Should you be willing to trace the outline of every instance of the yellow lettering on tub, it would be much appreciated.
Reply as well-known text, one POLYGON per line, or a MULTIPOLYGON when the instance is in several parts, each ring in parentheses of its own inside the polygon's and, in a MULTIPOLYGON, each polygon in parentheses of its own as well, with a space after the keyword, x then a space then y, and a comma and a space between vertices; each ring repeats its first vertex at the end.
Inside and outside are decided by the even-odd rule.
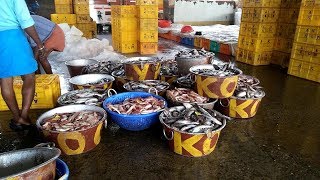
POLYGON ((253 101, 254 100, 247 100, 241 104, 239 105, 238 106, 235 99, 230 99, 230 116, 235 118, 238 113, 241 118, 248 118, 249 116, 245 111, 244 109, 251 105, 253 101))
POLYGON ((220 135, 220 131, 216 133, 215 134, 211 139, 209 138, 206 139, 203 144, 203 151, 205 155, 207 155, 211 153, 213 151, 214 151, 215 148, 218 141, 219 135, 220 135), (216 141, 213 147, 211 149, 210 145, 211 147, 211 142, 214 140, 216 141), (216 139, 212 139, 215 138, 215 137, 217 136, 217 138, 216 139))
POLYGON ((77 132, 69 132, 67 133, 59 133, 57 137, 58 143, 61 149, 64 153, 68 155, 79 154, 83 152, 85 148, 86 142, 85 143, 85 138, 81 133, 77 132), (67 143, 66 145, 66 140, 68 140, 68 139, 72 140, 76 140, 77 141, 79 146, 78 149, 74 150, 68 147, 67 143))
POLYGON ((174 151, 179 154, 182 154, 182 149, 184 149, 193 156, 196 157, 202 156, 203 155, 202 152, 194 147, 192 146, 195 144, 204 136, 202 135, 195 135, 183 141, 181 141, 181 134, 176 132, 174 134, 174 151))
POLYGON ((104 123, 102 123, 100 124, 99 124, 95 133, 94 140, 95 145, 98 145, 100 143, 101 137, 101 131, 102 125, 104 123))
POLYGON ((138 75, 139 76, 139 80, 145 80, 145 79, 147 75, 147 73, 150 67, 149 64, 144 64, 143 68, 141 71, 139 67, 141 66, 139 65, 132 65, 134 70, 138 75))
POLYGON ((261 102, 261 98, 260 100, 256 100, 256 101, 253 105, 250 112, 250 115, 253 116, 257 113, 257 107, 260 102, 261 102))
POLYGON ((202 96, 203 96, 205 92, 210 98, 218 98, 218 96, 214 93, 209 90, 208 86, 211 84, 215 83, 218 80, 215 78, 211 78, 213 77, 207 78, 206 79, 202 81, 200 76, 196 76, 196 80, 198 93, 202 96))
POLYGON ((224 97, 228 97, 232 96, 233 93, 236 87, 237 78, 236 77, 234 78, 228 78, 224 80, 220 87, 220 91, 221 93, 224 97), (228 86, 232 83, 234 83, 234 87, 230 93, 227 89, 228 87, 228 86))

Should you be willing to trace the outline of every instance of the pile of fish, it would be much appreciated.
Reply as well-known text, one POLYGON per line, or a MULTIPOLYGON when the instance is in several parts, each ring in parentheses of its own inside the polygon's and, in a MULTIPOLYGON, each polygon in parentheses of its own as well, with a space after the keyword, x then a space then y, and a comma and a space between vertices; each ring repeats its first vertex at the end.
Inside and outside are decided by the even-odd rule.
POLYGON ((178 75, 178 69, 177 64, 175 60, 169 60, 171 61, 167 61, 163 63, 162 62, 161 68, 160 75, 170 76, 174 76, 178 75))
POLYGON ((175 88, 177 89, 169 90, 167 92, 167 97, 170 98, 174 101, 185 103, 207 103, 209 100, 210 99, 202 96, 201 96, 192 90, 191 89, 181 88, 175 88))
POLYGON ((92 105, 101 105, 102 102, 107 98, 107 94, 104 90, 100 90, 96 89, 95 90, 89 89, 83 89, 85 90, 80 90, 72 91, 63 95, 58 99, 58 103, 61 105, 81 104, 92 105))
POLYGON ((202 48, 201 50, 194 49, 190 50, 190 49, 180 51, 176 56, 177 57, 187 58, 191 58, 208 57, 213 57, 215 54, 211 52, 206 51, 202 48))
POLYGON ((95 82, 91 82, 83 85, 88 86, 96 85, 100 86, 111 82, 112 81, 108 78, 105 78, 101 79, 95 82))
POLYGON ((148 64, 146 63, 150 64, 151 62, 151 64, 159 62, 159 60, 157 59, 151 58, 143 59, 137 58, 137 59, 135 58, 131 60, 127 60, 126 63, 129 64, 148 64))
POLYGON ((142 81, 131 81, 125 84, 124 87, 126 90, 131 91, 148 92, 153 88, 157 90, 157 92, 162 92, 169 88, 170 85, 166 82, 161 81, 157 80, 146 80, 142 81))
POLYGON ((101 61, 103 62, 99 62, 99 63, 86 66, 83 70, 83 74, 106 74, 110 75, 113 71, 123 69, 123 64, 109 61, 101 61))
POLYGON ((213 131, 218 129, 223 126, 226 120, 230 120, 230 118, 214 110, 204 109, 197 105, 184 104, 184 106, 177 106, 169 109, 165 109, 160 116, 161 120, 170 127, 175 130, 190 133, 209 133, 213 131))
POLYGON ((194 73, 198 75, 207 76, 216 76, 223 77, 236 75, 237 73, 230 64, 226 64, 222 66, 214 65, 213 64, 213 68, 195 69, 192 70, 192 73, 194 73))
POLYGON ((162 100, 160 100, 152 96, 144 98, 138 97, 140 98, 133 98, 127 99, 121 103, 117 104, 108 104, 107 107, 112 111, 116 112, 120 114, 132 115, 143 114, 148 114, 162 110, 165 106, 165 102, 162 100))
POLYGON ((92 111, 80 111, 82 112, 68 113, 62 113, 56 114, 51 117, 47 118, 43 121, 42 128, 45 130, 53 131, 68 132, 81 130, 85 130, 91 127, 99 122, 103 116, 100 114, 96 112, 92 111))
POLYGON ((234 96, 238 98, 248 99, 257 98, 261 98, 265 96, 265 92, 263 91, 261 86, 259 86, 257 85, 261 82, 259 80, 253 77, 249 76, 240 76, 239 80, 238 81, 236 89, 233 95, 234 96))
POLYGON ((195 83, 191 76, 193 75, 189 74, 187 76, 183 76, 179 78, 176 80, 177 84, 178 84, 183 87, 189 88, 193 88, 192 87, 194 84, 195 83))
POLYGON ((117 77, 125 77, 125 73, 124 69, 120 69, 122 70, 116 70, 112 72, 112 76, 117 77))

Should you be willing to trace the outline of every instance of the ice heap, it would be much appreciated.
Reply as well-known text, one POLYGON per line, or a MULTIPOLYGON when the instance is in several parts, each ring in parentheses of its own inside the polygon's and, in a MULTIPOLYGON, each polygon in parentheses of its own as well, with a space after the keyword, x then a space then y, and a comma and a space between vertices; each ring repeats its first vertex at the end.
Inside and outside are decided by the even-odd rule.
POLYGON ((81 31, 74 26, 71 27, 66 23, 59 24, 65 34, 65 38, 66 44, 65 48, 63 52, 54 52, 50 54, 49 59, 51 61, 66 61, 76 59, 80 59, 87 58, 94 59, 102 61, 107 61, 118 60, 123 56, 113 51, 113 47, 112 47, 107 39, 101 39, 103 40, 95 39, 86 39, 81 31))

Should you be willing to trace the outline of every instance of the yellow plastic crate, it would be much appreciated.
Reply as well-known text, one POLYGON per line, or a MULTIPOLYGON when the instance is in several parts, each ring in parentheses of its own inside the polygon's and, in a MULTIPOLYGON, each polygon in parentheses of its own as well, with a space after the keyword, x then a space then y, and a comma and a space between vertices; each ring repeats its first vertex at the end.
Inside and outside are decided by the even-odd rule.
POLYGON ((112 26, 113 26, 115 31, 135 31, 135 33, 138 29, 138 22, 137 18, 112 18, 112 26))
POLYGON ((313 45, 298 43, 294 43, 293 46, 291 57, 291 58, 302 61, 307 62, 313 63, 316 64, 320 64, 320 45, 313 45))
POLYGON ((277 22, 280 12, 280 8, 245 8, 243 9, 242 22, 265 22, 263 23, 277 22))
POLYGON ((295 59, 291 59, 288 71, 288 74, 302 78, 318 82, 320 83, 320 65, 318 64, 311 63, 297 60, 295 59))
POLYGON ((73 0, 73 4, 80 4, 85 5, 89 5, 89 0, 73 0))
POLYGON ((114 18, 136 18, 137 16, 137 7, 134 5, 112 5, 111 8, 111 17, 114 18))
POLYGON ((95 35, 94 31, 82 31, 83 33, 83 37, 87 38, 88 39, 92 39, 96 37, 96 33, 95 35))
POLYGON ((57 5, 72 5, 73 3, 73 1, 71 0, 54 0, 54 4, 57 5))
POLYGON ((113 36, 112 38, 119 42, 133 41, 137 41, 138 39, 138 32, 134 31, 124 32, 126 31, 114 31, 112 32, 113 36))
POLYGON ((319 9, 313 8, 301 8, 297 24, 299 25, 312 26, 320 26, 320 7, 319 9))
POLYGON ((243 7, 280 7, 281 3, 281 0, 244 0, 243 3, 243 7))
POLYGON ((302 0, 301 4, 301 8, 320 8, 320 1, 318 0, 302 0))
POLYGON ((158 18, 158 6, 156 5, 141 5, 136 7, 138 7, 138 17, 144 19, 142 18, 149 19, 153 19, 158 18))
MULTIPOLYGON (((53 108, 56 106, 58 97, 61 95, 60 83, 59 76, 57 75, 36 75, 35 95, 31 107, 31 109, 44 109, 53 108)), ((23 82, 20 77, 18 78, 14 78, 14 89, 19 107, 20 109, 22 105, 22 97, 21 93, 23 82)), ((5 102, 2 97, 1 95, 0 97, 0 111, 4 111, 8 110, 8 108, 5 102)))
POLYGON ((93 21, 89 14, 87 15, 88 14, 83 15, 81 14, 77 14, 76 17, 76 22, 79 23, 91 23, 93 21))
POLYGON ((246 36, 244 36, 240 35, 239 38, 238 43, 238 47, 246 50, 255 51, 271 51, 273 50, 273 46, 275 41, 275 38, 254 38, 246 36))
POLYGON ((194 46, 198 48, 202 48, 202 42, 203 38, 201 37, 194 37, 194 46))
POLYGON ((117 51, 121 53, 134 53, 138 52, 138 42, 136 41, 130 41, 132 42, 126 41, 128 42, 113 42, 113 47, 117 46, 116 47, 117 51))
POLYGON ((137 0, 136 3, 136 5, 158 5, 159 3, 159 1, 157 0, 137 0))
POLYGON ((55 12, 58 14, 72 14, 73 12, 73 6, 71 5, 60 5, 56 4, 55 7, 55 12))
POLYGON ((296 30, 296 24, 286 23, 279 23, 277 27, 277 32, 275 36, 277 37, 290 39, 294 39, 296 30))
POLYGON ((143 31, 158 31, 158 19, 139 19, 138 21, 139 29, 143 31))
POLYGON ((93 23, 80 23, 82 24, 77 24, 75 25, 79 30, 84 31, 94 31, 95 29, 93 23))
POLYGON ((139 42, 139 53, 143 55, 146 55, 157 54, 158 50, 158 43, 146 42, 148 43, 139 42))
POLYGON ((280 51, 281 52, 290 53, 292 49, 293 43, 293 39, 280 38, 276 38, 275 42, 274 43, 274 50, 280 51))
POLYGON ((290 59, 291 55, 290 53, 286 53, 278 51, 273 51, 272 53, 272 57, 270 63, 272 64, 279 65, 284 68, 289 66, 290 59))
POLYGON ((237 55, 236 60, 237 58, 237 61, 252 65, 256 66, 259 65, 269 65, 272 57, 272 51, 259 52, 251 51, 239 48, 238 47, 237 55))
POLYGON ((76 15, 74 14, 51 14, 51 21, 52 21, 58 24, 63 23, 69 23, 67 24, 72 25, 76 24, 76 15))
POLYGON ((281 0, 281 5, 280 7, 285 9, 286 8, 300 8, 301 4, 301 0, 281 0))
POLYGON ((320 45, 320 27, 310 26, 297 26, 297 28, 295 36, 295 41, 301 43, 305 43, 309 44, 320 45))
POLYGON ((299 8, 296 8, 292 9, 281 9, 280 11, 279 18, 278 22, 281 23, 292 23, 296 24, 299 16, 299 12, 300 10, 299 8))
POLYGON ((158 42, 158 31, 139 31, 139 39, 137 39, 141 42, 158 42))
POLYGON ((240 35, 254 37, 261 37, 259 38, 266 37, 272 38, 275 36, 277 29, 277 24, 275 23, 258 23, 242 22, 240 28, 240 35))
POLYGON ((74 7, 74 13, 77 14, 83 14, 87 15, 90 14, 89 7, 89 5, 83 4, 75 4, 74 7))

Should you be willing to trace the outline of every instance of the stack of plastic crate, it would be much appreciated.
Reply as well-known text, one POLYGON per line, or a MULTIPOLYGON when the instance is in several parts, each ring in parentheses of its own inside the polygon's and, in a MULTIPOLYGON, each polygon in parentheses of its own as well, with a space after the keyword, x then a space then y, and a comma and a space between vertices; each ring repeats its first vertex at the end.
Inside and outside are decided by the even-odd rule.
POLYGON ((302 0, 297 25, 291 56, 288 73, 291 75, 318 82, 320 82, 320 0, 302 0))
POLYGON ((274 45, 274 50, 272 56, 271 64, 274 64, 279 65, 283 67, 288 67, 290 59, 293 42, 295 34, 298 17, 301 4, 301 0, 282 0, 281 5, 280 13, 278 21, 277 28, 276 37, 274 45))
POLYGON ((72 0, 54 0, 55 6, 55 13, 57 14, 51 14, 51 21, 52 21, 58 24, 63 23, 67 23, 70 25, 75 25, 76 23, 76 16, 77 15, 73 14, 73 4, 72 0))
POLYGON ((133 53, 138 52, 138 26, 137 11, 137 7, 134 5, 113 5, 111 6, 112 28, 112 43, 114 50, 115 50, 121 53, 133 53))
POLYGON ((96 22, 93 22, 90 16, 89 5, 89 0, 73 0, 73 6, 74 12, 76 15, 76 27, 83 32, 83 36, 89 39, 96 37, 97 33, 97 27, 96 22))
POLYGON ((149 54, 156 54, 158 50, 158 0, 137 0, 137 4, 138 24, 138 49, 139 53, 144 55, 149 54))
POLYGON ((237 57, 237 61, 245 63, 252 65, 269 65, 272 57, 273 45, 274 45, 277 26, 277 22, 280 12, 280 8, 281 0, 246 0, 243 2, 242 19, 240 29, 240 33, 238 43, 237 57))

